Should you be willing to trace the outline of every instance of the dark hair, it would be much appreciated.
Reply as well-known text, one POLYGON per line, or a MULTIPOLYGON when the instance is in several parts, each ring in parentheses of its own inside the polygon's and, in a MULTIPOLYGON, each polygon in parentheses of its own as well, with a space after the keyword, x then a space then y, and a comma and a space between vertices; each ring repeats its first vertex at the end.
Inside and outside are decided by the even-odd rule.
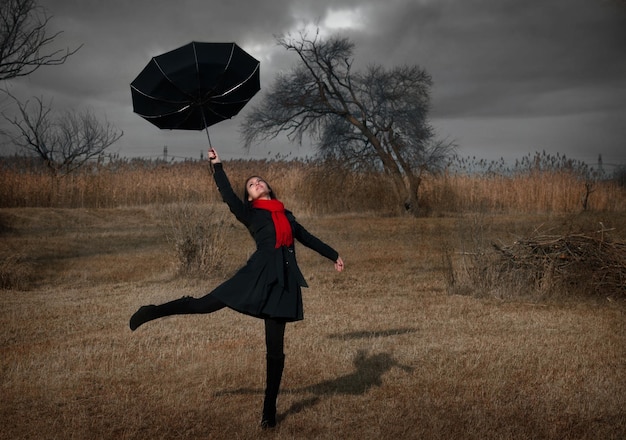
POLYGON ((260 176, 256 175, 252 175, 245 180, 244 185, 243 197, 242 199, 245 204, 251 204, 251 201, 249 199, 249 194, 247 188, 247 183, 252 179, 256 177, 262 180, 267 184, 269 191, 269 195, 271 199, 275 199, 277 198, 271 187, 267 181, 263 178, 260 176))

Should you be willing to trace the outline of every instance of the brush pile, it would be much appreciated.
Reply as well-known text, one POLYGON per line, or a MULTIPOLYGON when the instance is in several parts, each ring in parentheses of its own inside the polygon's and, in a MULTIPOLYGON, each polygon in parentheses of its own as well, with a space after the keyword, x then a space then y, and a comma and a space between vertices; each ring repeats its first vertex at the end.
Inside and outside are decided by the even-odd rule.
POLYGON ((531 238, 518 240, 509 246, 494 244, 497 256, 498 273, 504 278, 526 284, 527 288, 535 288, 545 293, 549 290, 559 292, 573 294, 577 293, 612 298, 626 298, 626 243, 612 240, 608 234, 609 230, 604 229, 588 234, 550 235, 536 235, 531 238))

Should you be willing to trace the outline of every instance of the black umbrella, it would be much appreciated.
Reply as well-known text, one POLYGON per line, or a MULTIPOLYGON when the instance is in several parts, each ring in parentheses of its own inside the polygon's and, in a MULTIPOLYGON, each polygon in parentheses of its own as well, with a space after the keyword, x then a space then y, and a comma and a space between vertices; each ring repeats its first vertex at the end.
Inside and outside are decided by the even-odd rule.
POLYGON ((208 135, 208 127, 221 121, 235 116, 260 89, 259 62, 234 43, 209 43, 193 42, 153 58, 131 84, 133 111, 161 129, 206 130, 208 135))

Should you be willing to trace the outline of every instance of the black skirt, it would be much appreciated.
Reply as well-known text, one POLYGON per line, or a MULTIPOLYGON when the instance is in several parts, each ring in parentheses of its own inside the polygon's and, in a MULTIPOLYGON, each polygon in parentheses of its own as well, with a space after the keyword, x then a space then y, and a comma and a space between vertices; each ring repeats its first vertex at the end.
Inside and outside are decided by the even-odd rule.
POLYGON ((257 250, 243 267, 231 278, 210 293, 230 308, 237 311, 254 317, 279 319, 287 321, 297 321, 303 319, 302 287, 308 286, 298 267, 293 248, 282 247, 277 249, 267 249, 257 250))

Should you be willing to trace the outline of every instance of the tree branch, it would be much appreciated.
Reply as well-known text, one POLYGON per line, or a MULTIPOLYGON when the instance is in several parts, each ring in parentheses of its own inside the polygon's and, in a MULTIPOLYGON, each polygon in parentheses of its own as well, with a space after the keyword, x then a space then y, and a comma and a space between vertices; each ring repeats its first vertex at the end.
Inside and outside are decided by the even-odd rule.
POLYGON ((63 32, 57 32, 51 35, 47 35, 47 28, 51 19, 42 8, 38 6, 35 0, 3 0, 0 4, 0 80, 7 80, 31 74, 42 66, 63 64, 68 58, 80 49, 82 45, 75 49, 45 51, 63 32))

